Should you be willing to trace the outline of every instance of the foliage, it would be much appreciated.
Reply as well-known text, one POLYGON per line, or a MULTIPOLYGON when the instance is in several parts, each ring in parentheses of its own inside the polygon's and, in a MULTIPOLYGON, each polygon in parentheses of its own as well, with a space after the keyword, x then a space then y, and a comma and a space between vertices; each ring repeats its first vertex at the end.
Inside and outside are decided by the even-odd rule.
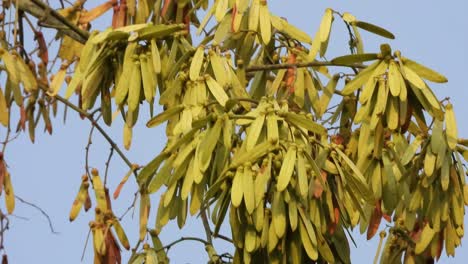
MULTIPOLYGON (((86 11, 81 0, 55 11, 39 0, 20 0, 2 2, 3 16, 8 9, 16 10, 16 16, 11 22, 2 17, 3 29, 7 23, 14 23, 14 36, 9 38, 3 30, 0 52, 5 84, 0 94, 0 121, 7 131, 3 154, 13 125, 17 125, 16 131, 28 131, 32 143, 40 120, 44 123, 47 132, 52 133, 52 116, 56 114, 59 101, 90 121, 129 167, 129 171, 113 194, 115 200, 133 173, 139 187, 139 241, 133 249, 130 263, 167 263, 166 248, 186 239, 197 240, 205 245, 210 263, 305 263, 350 263, 347 232, 356 227, 370 239, 378 233, 383 218, 391 225, 381 258, 381 263, 419 263, 439 258, 443 248, 448 255, 454 255, 464 233, 463 220, 468 197, 463 160, 468 158, 467 140, 459 138, 452 104, 446 100, 439 101, 426 82, 444 83, 448 80, 442 75, 406 57, 386 44, 372 53, 365 52, 360 32, 364 30, 392 40, 394 35, 381 27, 362 21, 350 14, 327 9, 313 38, 282 18, 269 12, 267 0, 192 0, 111 0, 86 11), (167 142, 164 150, 145 166, 132 164, 108 134, 100 121, 110 127, 119 113, 125 121, 123 147, 131 148, 133 126, 137 123, 141 106, 148 103, 153 114, 156 101, 165 109, 146 121, 149 128, 166 123, 167 142), (201 215, 208 238, 183 238, 165 247, 157 235, 171 219, 183 227, 189 215, 201 215), (350 37, 349 54, 326 60, 327 49, 335 20, 342 20, 350 37), (41 25, 56 28, 61 45, 55 60, 51 64, 44 34, 33 26, 31 15, 41 25), (89 30, 91 21, 112 10, 112 26, 101 32, 89 30), (211 240, 218 237, 231 241, 235 248, 232 258, 216 252, 211 240), (37 42, 37 62, 25 49, 23 42, 34 37, 37 42), (220 225, 229 221, 233 239, 219 235, 220 225), (156 226, 148 227, 150 208, 157 208, 156 226), (151 205, 150 195, 164 189, 158 205, 151 205), (28 23, 34 36, 26 34, 22 23, 28 23), (80 105, 75 106, 68 100, 77 96, 80 105), (57 60, 61 62, 59 69, 52 67, 57 60), (50 79, 49 69, 56 69, 50 79), (51 16, 42 17, 46 10, 51 16)), ((121 263, 120 245, 129 251, 130 244, 119 219, 114 215, 105 175, 88 167, 70 212, 71 221, 94 206, 95 218, 89 225, 92 232, 95 263, 121 263)), ((15 200, 11 180, 2 153, 0 167, 0 185, 9 215, 13 212, 15 200)), ((387 232, 380 231, 381 243, 387 232)))

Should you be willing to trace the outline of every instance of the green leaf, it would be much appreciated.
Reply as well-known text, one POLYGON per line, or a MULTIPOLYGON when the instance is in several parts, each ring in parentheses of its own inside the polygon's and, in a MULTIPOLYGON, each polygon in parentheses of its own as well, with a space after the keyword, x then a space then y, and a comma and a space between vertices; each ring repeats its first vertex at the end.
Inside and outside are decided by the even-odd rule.
POLYGON ((385 29, 367 22, 359 21, 355 21, 351 23, 351 24, 356 26, 362 29, 381 36, 387 38, 391 39, 395 39, 395 36, 390 32, 385 29))
POLYGON ((325 135, 328 133, 327 132, 326 128, 316 123, 310 119, 308 119, 304 116, 295 113, 287 112, 289 113, 284 113, 284 116, 287 121, 292 124, 300 128, 302 128, 321 135, 325 135))
POLYGON ((354 54, 342 56, 332 59, 331 63, 342 64, 348 64, 361 63, 367 61, 375 60, 379 58, 377 53, 366 53, 364 54, 354 54))

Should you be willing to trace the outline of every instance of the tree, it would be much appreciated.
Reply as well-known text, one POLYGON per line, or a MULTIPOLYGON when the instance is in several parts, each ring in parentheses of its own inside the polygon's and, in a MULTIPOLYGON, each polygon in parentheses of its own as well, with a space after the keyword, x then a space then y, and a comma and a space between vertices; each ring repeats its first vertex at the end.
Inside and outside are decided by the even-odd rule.
MULTIPOLYGON (((381 258, 383 263, 428 261, 439 258, 443 248, 453 256, 463 234, 464 205, 468 202, 463 161, 467 159, 467 140, 458 138, 453 108, 448 100, 438 100, 426 82, 447 82, 444 76, 406 57, 386 44, 372 54, 364 50, 360 32, 364 30, 392 40, 393 34, 378 26, 361 21, 350 14, 327 9, 313 39, 281 17, 269 13, 267 1, 160 1, 109 1, 88 10, 83 9, 83 0, 56 10, 37 0, 3 1, 3 28, 10 24, 14 32, 4 34, 1 51, 2 69, 6 74, 0 100, 0 120, 7 130, 3 153, 13 131, 27 131, 33 143, 39 122, 44 123, 47 132, 52 133, 51 114, 55 114, 60 102, 92 123, 93 129, 101 133, 130 169, 116 190, 108 190, 106 173, 87 167, 70 213, 70 220, 75 219, 83 208, 95 210, 95 221, 90 223, 96 263, 120 263, 120 247, 131 248, 123 228, 111 208, 112 196, 116 198, 132 174, 138 183, 139 223, 140 233, 132 252, 131 263, 168 261, 164 251, 174 244, 160 241, 158 234, 168 221, 176 219, 180 227, 184 225, 188 214, 199 215, 205 227, 206 238, 180 238, 196 240, 204 244, 210 261, 215 263, 228 262, 349 262, 349 242, 345 233, 356 226, 370 238, 377 234, 383 217, 391 225, 381 258), (125 120, 123 146, 130 149, 133 127, 137 121, 140 108, 148 104, 152 112, 156 101, 165 108, 146 123, 149 128, 166 123, 167 147, 149 163, 142 166, 131 163, 103 125, 112 126, 114 112, 125 120), (332 25, 342 20, 349 36, 349 54, 325 60, 332 25), (56 59, 50 63, 45 35, 35 27, 33 16, 40 25, 58 29, 57 38, 50 38, 61 43, 56 59), (102 32, 90 31, 89 26, 94 19, 108 11, 113 11, 112 27, 102 32), (235 248, 233 255, 216 253, 211 240, 218 237, 231 241, 235 248), (232 229, 232 238, 219 235, 220 225, 227 221, 232 229), (159 204, 151 205, 150 196, 165 185, 159 204), (150 207, 157 211, 156 223, 147 224, 150 207), (19 7, 10 22, 5 15, 8 10, 15 10, 15 4, 19 7), (34 37, 38 46, 28 50, 25 43, 34 37), (204 18, 196 16, 202 10, 207 10, 204 18), (56 61, 62 62, 59 69, 53 66, 56 61), (210 16, 217 20, 210 24, 210 16)), ((13 212, 15 199, 8 169, 2 154, 0 166, 0 182, 9 215, 13 212)), ((8 220, 8 215, 1 213, 2 222, 8 220)))

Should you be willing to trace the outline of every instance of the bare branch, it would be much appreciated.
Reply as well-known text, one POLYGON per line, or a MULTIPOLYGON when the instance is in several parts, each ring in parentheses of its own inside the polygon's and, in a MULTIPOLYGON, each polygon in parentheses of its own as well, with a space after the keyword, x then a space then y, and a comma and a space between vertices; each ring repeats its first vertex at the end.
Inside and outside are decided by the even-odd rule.
POLYGON ((55 231, 55 230, 52 223, 50 216, 40 207, 35 204, 34 204, 23 199, 16 195, 15 194, 15 198, 22 203, 23 203, 36 209, 40 211, 42 215, 44 215, 48 221, 49 226, 52 233, 55 234, 59 234, 59 232, 55 231))
POLYGON ((207 239, 207 242, 210 244, 212 244, 212 233, 209 224, 207 216, 206 211, 204 208, 200 213, 201 213, 201 217, 203 224, 207 239))
POLYGON ((77 26, 72 23, 53 9, 51 9, 48 5, 44 3, 39 0, 20 0, 12 2, 16 5, 17 4, 19 9, 32 15, 38 19, 42 24, 44 26, 57 29, 63 30, 64 33, 74 39, 84 44, 89 37, 89 33, 81 29, 77 26))

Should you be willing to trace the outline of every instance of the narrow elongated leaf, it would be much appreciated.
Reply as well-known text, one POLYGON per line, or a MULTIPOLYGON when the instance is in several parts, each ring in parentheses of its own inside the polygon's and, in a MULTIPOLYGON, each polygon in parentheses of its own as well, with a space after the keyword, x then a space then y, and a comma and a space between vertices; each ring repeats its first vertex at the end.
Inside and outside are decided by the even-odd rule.
POLYGON ((392 33, 385 29, 367 22, 359 21, 355 21, 351 23, 351 24, 356 26, 362 29, 381 36, 387 38, 391 39, 395 39, 395 37, 392 33))
POLYGON ((332 59, 331 63, 342 64, 349 64, 360 63, 364 62, 378 59, 378 54, 374 53, 367 53, 363 54, 354 54, 342 56, 332 59))
POLYGON ((365 83, 367 82, 370 77, 371 77, 374 70, 380 63, 385 63, 382 61, 376 61, 363 70, 359 72, 359 73, 354 79, 347 83, 342 91, 343 95, 348 95, 352 93, 359 88, 365 83))
POLYGON ((286 189, 290 182, 295 166, 297 149, 294 147, 289 147, 284 157, 277 181, 277 191, 280 192, 286 189))
POLYGON ((284 116, 286 120, 294 125, 312 132, 315 133, 322 135, 326 135, 327 131, 324 127, 307 118, 304 116, 289 112, 284 114, 284 116))
POLYGON ((190 67, 189 75, 191 80, 194 81, 198 78, 199 78, 201 69, 203 64, 204 58, 204 46, 202 45, 197 48, 192 60, 190 67))
POLYGON ((319 30, 320 32, 320 40, 322 43, 328 41, 329 36, 330 34, 333 18, 333 10, 329 8, 327 8, 323 17, 322 18, 319 30))
POLYGON ((271 27, 270 12, 268 9, 267 3, 266 1, 260 5, 259 14, 259 21, 260 31, 262 39, 266 46, 269 42, 270 42, 272 33, 271 31, 271 27))
POLYGON ((416 254, 420 254, 424 252, 424 251, 428 246, 432 240, 436 232, 431 228, 429 224, 426 224, 424 227, 420 236, 420 240, 416 242, 415 252, 416 254))
POLYGON ((150 128, 153 127, 157 126, 162 123, 166 121, 172 117, 173 116, 180 113, 185 107, 181 105, 173 107, 172 107, 156 116, 152 118, 147 122, 146 126, 150 128))
POLYGON ((407 67, 411 69, 417 74, 421 77, 427 80, 438 83, 444 83, 448 81, 446 77, 439 73, 427 67, 409 59, 404 57, 401 57, 403 64, 407 67))
POLYGON ((458 140, 458 132, 457 125, 455 117, 455 113, 454 113, 452 104, 450 103, 446 105, 445 119, 446 121, 446 132, 447 142, 450 149, 454 150, 456 147, 458 140))
POLYGON ((208 87, 208 88, 213 96, 218 102, 218 103, 224 107, 229 99, 229 98, 221 85, 216 82, 211 76, 207 75, 206 77, 205 75, 205 80, 208 87))

